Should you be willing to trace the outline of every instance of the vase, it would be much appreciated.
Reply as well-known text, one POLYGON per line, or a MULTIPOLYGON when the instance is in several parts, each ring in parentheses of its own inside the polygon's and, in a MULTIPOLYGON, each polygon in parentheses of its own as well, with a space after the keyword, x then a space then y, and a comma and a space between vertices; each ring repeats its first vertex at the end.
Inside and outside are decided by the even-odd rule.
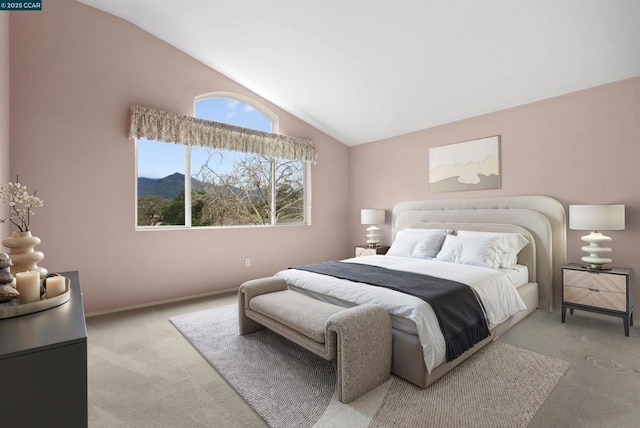
POLYGON ((18 272, 34 271, 38 271, 42 280, 47 274, 47 269, 37 266, 38 262, 42 261, 44 255, 42 252, 33 250, 35 246, 42 242, 39 238, 32 235, 30 231, 24 232, 13 232, 11 237, 7 238, 2 241, 3 246, 9 248, 9 256, 13 264, 10 269, 11 273, 15 276, 18 272))

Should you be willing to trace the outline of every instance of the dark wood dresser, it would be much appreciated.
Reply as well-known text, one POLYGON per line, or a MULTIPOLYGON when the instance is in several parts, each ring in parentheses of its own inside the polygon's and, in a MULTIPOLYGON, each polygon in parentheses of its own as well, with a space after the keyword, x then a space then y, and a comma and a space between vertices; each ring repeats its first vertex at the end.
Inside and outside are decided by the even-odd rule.
POLYGON ((88 427, 87 392, 87 336, 84 312, 78 272, 62 272, 70 281, 70 300, 61 305, 41 312, 0 320, 0 426, 13 427, 88 427))

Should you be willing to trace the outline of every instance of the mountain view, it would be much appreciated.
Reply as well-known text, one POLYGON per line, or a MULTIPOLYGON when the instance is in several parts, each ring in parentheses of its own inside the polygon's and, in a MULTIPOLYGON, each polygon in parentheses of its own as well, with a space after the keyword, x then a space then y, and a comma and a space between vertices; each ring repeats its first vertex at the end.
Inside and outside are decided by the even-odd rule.
MULTIPOLYGON (((271 223, 269 182, 258 182, 254 188, 241 188, 229 183, 213 185, 191 178, 191 206, 185 214, 185 174, 175 173, 162 178, 138 177, 137 226, 184 225, 186 220, 186 214, 191 216, 191 226, 266 224, 271 223)), ((276 222, 281 223, 300 222, 304 220, 304 195, 302 183, 294 180, 280 184, 276 189, 276 222)))
MULTIPOLYGON (((156 179, 144 177, 138 177, 138 197, 150 195, 157 195, 169 200, 173 200, 183 191, 185 186, 184 182, 185 178, 184 174, 178 173, 173 174, 162 178, 156 179)), ((206 188, 205 184, 193 178, 192 179, 192 190, 202 190, 206 188)))
MULTIPOLYGON (((149 196, 159 196, 168 200, 174 200, 184 189, 185 174, 177 173, 162 178, 156 179, 144 177, 138 177, 138 197, 149 196)), ((253 198, 258 197, 262 195, 258 189, 251 191, 245 192, 238 188, 233 186, 227 186, 227 188, 237 195, 248 195, 253 198)), ((192 178, 191 186, 192 190, 196 191, 205 190, 209 185, 196 179, 192 178)))

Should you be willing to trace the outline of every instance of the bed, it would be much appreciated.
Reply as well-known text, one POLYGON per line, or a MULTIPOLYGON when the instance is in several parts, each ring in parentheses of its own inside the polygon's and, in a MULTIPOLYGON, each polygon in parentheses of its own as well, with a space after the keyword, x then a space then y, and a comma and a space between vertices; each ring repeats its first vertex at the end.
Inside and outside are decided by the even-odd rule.
POLYGON ((288 269, 275 274, 286 280, 289 288, 319 300, 347 307, 368 303, 380 304, 391 313, 393 345, 392 373, 422 387, 429 385, 538 308, 550 311, 559 300, 560 290, 553 284, 562 284, 559 278, 560 266, 566 262, 566 229, 564 208, 557 200, 543 196, 520 196, 514 197, 436 200, 403 202, 395 206, 392 213, 393 255, 373 256, 342 260, 346 263, 370 265, 394 270, 430 274, 470 285, 481 300, 491 334, 452 359, 447 358, 444 340, 429 304, 413 296, 403 295, 395 291, 298 269, 288 269), (448 259, 445 250, 451 250, 451 243, 475 243, 479 237, 504 236, 522 236, 525 240, 524 247, 517 250, 517 258, 504 267, 497 264, 488 266, 448 259), (444 231, 446 235, 434 259, 419 257, 407 257, 398 252, 400 240, 407 236, 440 234, 444 231))

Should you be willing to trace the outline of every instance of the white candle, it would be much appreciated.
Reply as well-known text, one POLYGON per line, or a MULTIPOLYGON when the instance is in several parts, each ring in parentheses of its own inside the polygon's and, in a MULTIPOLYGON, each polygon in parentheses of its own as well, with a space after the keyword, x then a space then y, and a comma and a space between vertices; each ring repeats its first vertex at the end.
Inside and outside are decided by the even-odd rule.
POLYGON ((19 298, 21 303, 28 303, 35 302, 40 300, 40 276, 38 271, 28 271, 26 272, 21 272, 16 274, 16 288, 20 294, 19 298))
POLYGON ((47 298, 51 298, 63 294, 66 290, 66 282, 65 277, 61 276, 50 276, 45 281, 46 292, 47 298))

